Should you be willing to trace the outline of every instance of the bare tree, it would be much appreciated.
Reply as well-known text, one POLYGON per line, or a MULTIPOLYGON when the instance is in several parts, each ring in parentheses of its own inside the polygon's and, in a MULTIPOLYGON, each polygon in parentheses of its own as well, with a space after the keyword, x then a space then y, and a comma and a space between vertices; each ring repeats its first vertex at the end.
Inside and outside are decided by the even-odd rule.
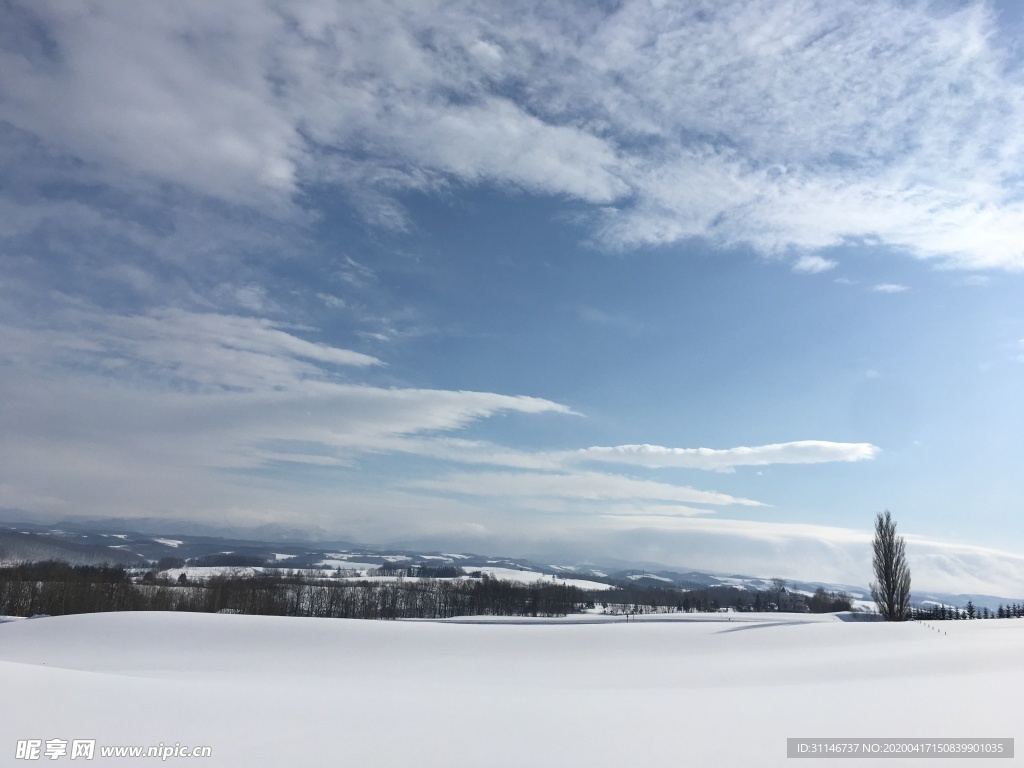
POLYGON ((876 516, 875 533, 873 544, 873 567, 876 581, 871 584, 871 593, 880 613, 887 621, 902 621, 906 619, 909 608, 911 577, 905 556, 905 540, 896 534, 896 524, 892 519, 890 511, 886 510, 876 516))

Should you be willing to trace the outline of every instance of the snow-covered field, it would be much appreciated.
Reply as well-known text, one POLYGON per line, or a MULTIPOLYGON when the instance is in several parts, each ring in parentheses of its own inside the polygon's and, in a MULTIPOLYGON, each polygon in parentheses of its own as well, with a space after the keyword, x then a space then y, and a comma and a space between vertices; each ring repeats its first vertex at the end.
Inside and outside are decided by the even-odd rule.
MULTIPOLYGON (((1019 737, 1024 709, 1024 620, 944 622, 933 625, 844 622, 833 617, 757 614, 657 616, 655 620, 464 622, 386 622, 173 613, 120 613, 47 618, 0 624, 0 689, 5 693, 0 728, 0 765, 34 764, 13 759, 18 739, 95 739, 101 745, 209 745, 213 756, 207 759, 168 758, 166 764, 279 768, 283 766, 517 766, 788 766, 786 737, 1019 737)), ((155 765, 159 759, 101 758, 98 753, 87 765, 155 765)), ((1001 765, 977 760, 954 760, 948 765, 1001 765)))
POLYGON ((575 586, 582 589, 603 591, 612 589, 611 585, 601 582, 572 578, 566 578, 543 573, 509 568, 485 566, 484 567, 462 566, 463 571, 468 574, 478 572, 485 573, 497 579, 520 582, 529 584, 540 583, 575 586))

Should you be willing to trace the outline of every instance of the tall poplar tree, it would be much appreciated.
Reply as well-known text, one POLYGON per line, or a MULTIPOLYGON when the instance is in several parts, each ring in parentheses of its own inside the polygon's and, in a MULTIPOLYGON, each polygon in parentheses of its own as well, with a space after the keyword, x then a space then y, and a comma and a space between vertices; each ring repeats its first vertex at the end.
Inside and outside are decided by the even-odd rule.
POLYGON ((905 554, 905 540, 896 534, 896 525, 888 509, 876 516, 875 533, 873 544, 873 565, 875 580, 871 585, 871 593, 880 613, 887 621, 902 621, 906 619, 909 608, 911 577, 905 554))

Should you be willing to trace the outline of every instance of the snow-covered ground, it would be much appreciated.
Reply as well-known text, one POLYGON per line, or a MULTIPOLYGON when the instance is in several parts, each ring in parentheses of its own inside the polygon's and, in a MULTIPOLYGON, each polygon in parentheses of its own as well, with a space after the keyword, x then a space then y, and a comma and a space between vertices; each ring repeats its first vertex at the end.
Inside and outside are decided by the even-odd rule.
POLYGON ((333 569, 340 568, 344 570, 358 570, 364 572, 370 570, 375 570, 381 567, 380 563, 365 562, 343 559, 325 559, 316 564, 325 568, 333 569))
POLYGON ((661 581, 669 583, 673 583, 672 579, 654 574, 633 574, 628 577, 631 580, 636 580, 647 579, 661 581))
POLYGON ((595 590, 611 590, 612 586, 601 582, 572 578, 566 578, 538 572, 507 568, 487 566, 482 567, 470 566, 461 566, 466 575, 478 572, 485 573, 497 579, 532 584, 538 582, 542 583, 575 586, 582 589, 595 590))
MULTIPOLYGON (((933 625, 844 622, 830 616, 751 614, 658 616, 656 620, 481 623, 364 621, 172 613, 120 613, 47 618, 0 624, 0 682, 7 704, 0 722, 0 763, 12 764, 18 739, 95 739, 101 745, 209 745, 214 755, 208 759, 168 758, 166 764, 266 768, 282 766, 578 766, 787 766, 786 737, 1019 737, 1024 699, 1024 620, 944 622, 933 625)), ((100 758, 99 753, 88 765, 155 765, 154 759, 100 758)), ((960 759, 955 765, 1001 764, 960 759)))
POLYGON ((216 576, 227 576, 237 578, 250 578, 267 569, 261 567, 239 566, 187 566, 179 568, 172 568, 161 571, 160 575, 175 581, 183 572, 189 581, 197 582, 204 581, 216 576))

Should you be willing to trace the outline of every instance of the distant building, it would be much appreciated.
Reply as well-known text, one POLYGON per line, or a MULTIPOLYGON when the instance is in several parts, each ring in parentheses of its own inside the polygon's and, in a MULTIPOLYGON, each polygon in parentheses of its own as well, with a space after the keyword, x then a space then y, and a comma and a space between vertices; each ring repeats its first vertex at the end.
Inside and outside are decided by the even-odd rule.
POLYGON ((786 612, 809 613, 810 609, 807 604, 806 597, 802 594, 788 590, 784 588, 779 593, 778 608, 780 612, 786 612))

